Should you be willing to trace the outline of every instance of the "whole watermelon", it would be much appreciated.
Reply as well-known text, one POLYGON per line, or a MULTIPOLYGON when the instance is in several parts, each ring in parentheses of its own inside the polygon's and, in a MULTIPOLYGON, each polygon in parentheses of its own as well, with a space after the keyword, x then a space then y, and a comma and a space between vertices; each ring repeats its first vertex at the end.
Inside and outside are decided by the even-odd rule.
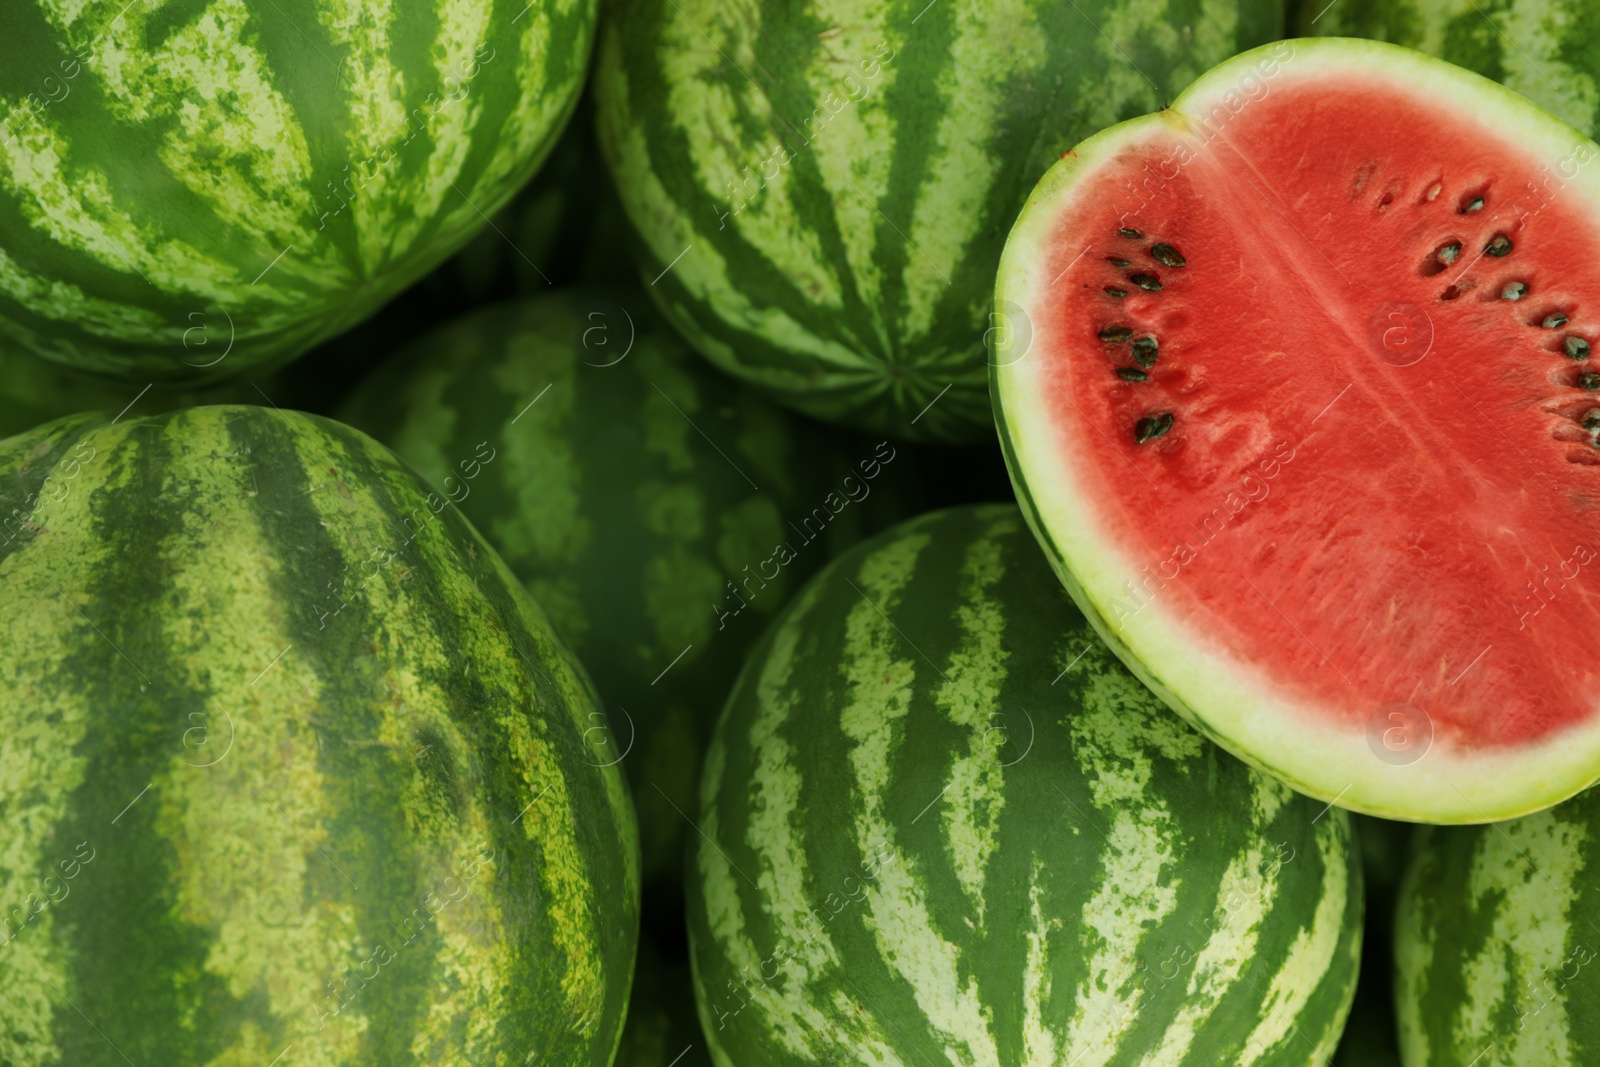
POLYGON ((1507 85, 1591 137, 1600 134, 1600 40, 1595 31, 1600 21, 1600 0, 1502 0, 1488 5, 1468 0, 1297 0, 1300 9, 1292 24, 1302 35, 1367 37, 1422 50, 1507 85))
POLYGON ((1194 1067, 1325 1064, 1346 1019, 1360 951, 1362 875, 1345 813, 1301 796, 1228 756, 1172 714, 1121 666, 1062 592, 1014 505, 933 512, 846 553, 796 595, 747 663, 707 753, 691 879, 690 936, 700 1015, 718 1064, 1166 1064, 1194 1067))
POLYGON ((558 631, 595 678, 608 710, 593 728, 611 736, 623 758, 640 816, 646 877, 663 875, 675 894, 701 749, 746 653, 793 590, 840 546, 851 542, 908 494, 912 462, 891 444, 867 441, 848 449, 707 366, 655 317, 648 300, 634 291, 577 290, 485 308, 443 327, 376 369, 339 415, 396 450, 474 523, 548 612, 558 631))
POLYGON ((0 20, 0 331, 49 359, 106 375, 201 382, 292 357, 361 320, 460 246, 534 172, 567 118, 584 79, 596 15, 596 0, 395 0, 384 4, 290 3, 285 0, 201 0, 180 4, 12 1, 0 20))
POLYGON ((0 694, 0 1062, 12 1067, 319 1064, 328 1067, 542 1062, 607 1067, 618 1043, 638 931, 637 830, 612 748, 587 729, 596 704, 591 685, 536 606, 474 529, 390 453, 356 430, 313 416, 240 406, 197 408, 159 417, 70 417, 0 443, 0 694))
POLYGON ((890 3, 725 3, 718 0, 612 0, 596 59, 600 139, 627 210, 648 248, 641 269, 660 305, 703 355, 810 415, 909 438, 945 441, 993 439, 984 350, 987 329, 1020 327, 990 313, 993 282, 1006 234, 1034 184, 1060 153, 1106 125, 1159 108, 1194 77, 1238 50, 1278 37, 1282 6, 1272 0, 1154 5, 1121 0, 900 0, 890 3))
POLYGON ((1556 807, 1523 818, 1491 824, 1420 829, 1415 856, 1402 884, 1395 933, 1397 1003, 1402 1061, 1407 1067, 1581 1067, 1600 1062, 1600 892, 1594 873, 1600 865, 1600 794, 1592 789, 1556 807))

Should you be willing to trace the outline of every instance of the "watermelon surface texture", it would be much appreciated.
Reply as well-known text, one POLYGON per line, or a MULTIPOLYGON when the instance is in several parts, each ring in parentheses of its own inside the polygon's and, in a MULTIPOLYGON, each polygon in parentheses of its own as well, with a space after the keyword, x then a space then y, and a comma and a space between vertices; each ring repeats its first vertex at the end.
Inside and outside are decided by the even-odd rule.
POLYGON ((607 708, 593 727, 614 739, 640 813, 646 878, 665 877, 676 894, 701 751, 745 655, 792 591, 867 523, 909 481, 911 470, 891 443, 839 449, 808 424, 710 368, 658 319, 646 298, 631 288, 616 292, 576 290, 494 306, 453 322, 376 369, 340 414, 395 449, 482 531, 549 614, 558 631, 595 678, 607 708))
POLYGON ((1600 859, 1600 796, 1591 791, 1557 807, 1516 820, 1484 826, 1420 829, 1418 853, 1402 885, 1396 926, 1397 994, 1402 1060, 1406 1067, 1578 1067, 1600 1061, 1600 893, 1593 874, 1600 859))
POLYGON ((994 273, 1005 235, 1031 188, 1062 150, 1107 125, 1157 108, 1206 68, 1239 50, 1279 36, 1282 8, 1265 0, 1151 6, 1119 0, 951 0, 839 5, 803 2, 729 4, 711 0, 617 0, 610 5, 595 61, 600 139, 626 207, 646 246, 640 268, 652 294, 702 355, 809 414, 884 433, 929 441, 992 440, 984 351, 994 273))
POLYGON ((708 750, 690 888, 690 946, 702 1024, 717 1064, 1037 1064, 1324 1065, 1345 1023, 1360 951, 1361 875, 1347 816, 1237 762, 1167 711, 1110 653, 1056 583, 1014 505, 987 505, 930 513, 848 551, 798 593, 749 659, 708 750))
POLYGON ((996 338, 994 396, 1014 481, 1041 541, 1076 600, 1137 675, 1223 746, 1314 796, 1381 817, 1442 822, 1490 821, 1540 809, 1573 794, 1600 774, 1600 654, 1600 597, 1592 592, 1600 542, 1600 369, 1589 356, 1600 341, 1600 147, 1501 86, 1415 51, 1364 40, 1282 41, 1217 67, 1162 113, 1115 127, 1081 144, 1042 181, 1011 234, 995 294, 1009 324, 996 338))
POLYGON ((204 0, 183 4, 65 4, 15 0, 0 16, 0 329, 46 358, 105 375, 195 383, 286 360, 358 322, 465 242, 535 170, 566 120, 584 80, 596 17, 596 0, 405 0, 377 6, 294 0, 204 0))
POLYGON ((596 703, 591 684, 525 591, 468 523, 385 449, 353 429, 313 416, 240 406, 198 408, 162 417, 70 417, 0 443, 0 495, 8 512, 0 558, 0 940, 0 1061, 13 1067, 211 1064, 432 1065, 540 1062, 607 1067, 618 1044, 638 929, 639 887, 635 821, 606 739, 586 732, 596 703))
POLYGON ((1507 0, 1489 5, 1469 0, 1305 0, 1292 29, 1305 35, 1371 38, 1422 50, 1507 85, 1591 137, 1600 129, 1600 5, 1596 0, 1507 0))

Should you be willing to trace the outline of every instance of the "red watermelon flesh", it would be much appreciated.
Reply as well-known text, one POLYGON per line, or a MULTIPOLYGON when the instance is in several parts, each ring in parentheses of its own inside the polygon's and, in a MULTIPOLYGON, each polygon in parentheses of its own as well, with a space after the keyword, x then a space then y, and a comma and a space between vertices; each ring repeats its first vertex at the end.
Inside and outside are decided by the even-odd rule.
POLYGON ((1421 54, 1368 41, 1280 41, 1209 72, 1167 111, 1109 129, 1067 155, 1040 184, 1009 241, 998 285, 994 393, 1012 472, 1044 545, 1084 610, 1146 682, 1226 747, 1308 792, 1373 815, 1446 822, 1500 819, 1556 803, 1600 776, 1600 161, 1600 148, 1500 86, 1421 54))

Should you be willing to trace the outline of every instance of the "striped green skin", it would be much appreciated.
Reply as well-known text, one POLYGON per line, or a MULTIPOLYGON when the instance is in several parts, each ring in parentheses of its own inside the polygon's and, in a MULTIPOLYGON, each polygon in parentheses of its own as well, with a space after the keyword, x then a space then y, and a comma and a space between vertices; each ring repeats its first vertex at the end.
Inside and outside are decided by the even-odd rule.
POLYGON ((723 3, 716 0, 612 0, 598 47, 596 81, 601 142, 629 214, 647 246, 641 270, 670 318, 705 356, 809 414, 918 440, 990 440, 984 350, 994 275, 1007 231, 1033 185, 1060 153, 1106 125, 1162 107, 1188 81, 1230 54, 1280 35, 1281 7, 1267 0, 1182 0, 1157 6, 1118 0, 895 0, 891 2, 723 3))
POLYGON ((1396 926, 1396 977, 1402 1060, 1406 1067, 1529 1067, 1578 1067, 1600 1061, 1600 891, 1593 873, 1600 867, 1600 793, 1591 790, 1559 806, 1520 819, 1481 826, 1421 829, 1415 856, 1402 884, 1396 926))
POLYGON ((192 0, 179 4, 13 0, 0 18, 0 330, 49 359, 110 376, 201 382, 291 358, 359 321, 463 244, 535 170, 569 114, 585 77, 597 0, 192 0))
POLYGON ((72 417, 0 443, 0 500, 28 516, 0 540, 0 984, 0 1062, 12 1067, 143 1065, 379 1065, 552 1063, 606 1067, 617 1045, 638 930, 637 841, 630 805, 603 738, 585 737, 593 688, 537 607, 470 525, 379 444, 346 426, 312 416, 239 406, 198 408, 153 418, 72 417))
POLYGON ((1346 814, 1300 796, 1224 754, 1171 714, 1116 661, 1060 589, 1014 506, 992 505, 931 513, 848 552, 803 589, 769 631, 743 671, 706 757, 689 929, 701 1019, 719 1067, 736 1064, 1177 1065, 1322 1064, 1337 1040, 1350 1002, 1360 950, 1361 878, 1346 814))
POLYGON ((1304 0, 1294 25, 1302 35, 1373 38, 1422 50, 1505 84, 1589 136, 1600 136, 1600 0, 1497 0, 1491 4, 1477 0, 1336 0, 1304 0))
POLYGON ((840 454, 817 430, 709 368, 657 319, 644 296, 631 289, 614 292, 575 290, 484 309, 444 327, 374 371, 339 416, 391 446, 441 491, 451 495, 532 592, 597 682, 608 707, 605 729, 622 752, 639 811, 647 879, 680 885, 685 813, 693 809, 700 753, 744 656, 791 592, 838 548, 853 541, 877 504, 889 505, 912 472, 891 444, 840 454))

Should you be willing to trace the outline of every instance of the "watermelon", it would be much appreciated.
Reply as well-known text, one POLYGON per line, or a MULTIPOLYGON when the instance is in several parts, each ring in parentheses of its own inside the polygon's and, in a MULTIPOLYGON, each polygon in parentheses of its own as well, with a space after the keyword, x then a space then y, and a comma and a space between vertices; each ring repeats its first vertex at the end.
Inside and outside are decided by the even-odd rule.
POLYGON ((1062 150, 1111 123, 1161 106, 1179 87, 1236 50, 1278 37, 1283 15, 1275 0, 1218 0, 1208 4, 1155 5, 1119 0, 949 0, 945 2, 728 4, 714 0, 614 0, 601 33, 595 73, 600 140, 629 216, 643 239, 642 276, 667 315, 704 356, 808 414, 884 433, 931 441, 992 441, 984 356, 991 287, 1005 234, 1033 184, 1062 150))
POLYGON ((1304 0, 1294 24, 1303 35, 1367 37, 1422 50, 1505 84, 1593 138, 1600 125, 1600 41, 1594 30, 1600 19, 1600 4, 1593 0, 1509 0, 1483 5, 1471 0, 1304 0))
POLYGON ((1600 1059, 1600 893, 1593 874, 1600 859, 1600 794, 1590 791, 1560 806, 1515 820, 1482 826, 1422 828, 1418 850, 1402 885, 1396 929, 1396 982, 1402 1058, 1407 1067, 1580 1067, 1600 1059))
POLYGON ((1559 802, 1600 774, 1600 599, 1586 591, 1600 543, 1600 374, 1589 357, 1600 336, 1586 299, 1600 296, 1599 146, 1497 84, 1413 50, 1362 40, 1283 41, 1229 61, 1198 80, 1165 112, 1115 127, 1081 144, 1046 175, 1017 222, 1003 257, 995 298, 1010 323, 995 339, 994 398, 1014 482, 1047 552, 1077 602, 1135 674, 1221 745, 1311 795, 1380 817, 1450 823, 1508 818, 1559 802))
POLYGON ((376 6, 270 0, 199 0, 181 5, 68 3, 16 0, 6 6, 0 44, 0 331, 48 359, 104 375, 198 383, 289 359, 358 322, 461 246, 535 170, 566 120, 584 80, 596 16, 596 0, 400 0, 376 6))
POLYGON ((611 737, 623 757, 640 815, 646 877, 676 893, 701 749, 744 656, 793 589, 820 565, 908 492, 911 469, 894 444, 873 441, 838 450, 808 425, 726 378, 695 357, 635 290, 571 290, 483 309, 446 325, 377 368, 340 412, 342 418, 393 447, 482 531, 549 614, 555 626, 597 680, 607 708, 592 728, 611 737))
POLYGON ((691 954, 702 1024, 717 1064, 847 1064, 1324 1065, 1345 1022, 1360 953, 1361 873, 1345 812, 1301 796, 1227 755, 1168 712, 1112 655, 1057 585, 1014 504, 935 511, 844 553, 800 592, 768 631, 741 674, 707 753, 689 893, 691 954))
POLYGON ((638 933, 639 881, 635 822, 609 740, 588 731, 597 700, 587 676, 554 635, 545 616, 474 529, 389 452, 356 430, 317 417, 242 406, 210 406, 154 417, 72 416, 0 443, 0 500, 7 514, 0 571, 0 971, 0 1062, 12 1067, 228 1064, 398 1065, 544 1062, 607 1067, 618 1044, 638 933))

